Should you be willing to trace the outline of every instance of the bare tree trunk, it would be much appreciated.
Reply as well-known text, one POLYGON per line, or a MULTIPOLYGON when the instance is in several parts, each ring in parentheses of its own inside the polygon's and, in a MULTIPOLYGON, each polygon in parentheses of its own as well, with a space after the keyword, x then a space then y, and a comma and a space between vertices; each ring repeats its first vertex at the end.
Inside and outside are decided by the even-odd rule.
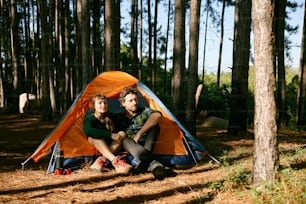
POLYGON ((220 86, 220 82, 221 66, 222 58, 223 44, 224 28, 224 18, 225 8, 226 0, 223 0, 222 6, 221 19, 220 27, 221 27, 220 41, 219 50, 218 62, 217 75, 217 86, 220 86))
POLYGON ((195 100, 198 78, 198 59, 199 37, 199 30, 200 14, 200 10, 201 0, 191 0, 190 3, 190 20, 189 53, 189 63, 188 70, 187 95, 186 118, 187 126, 190 132, 195 135, 196 133, 196 113, 195 100))
POLYGON ((168 54, 167 56, 168 52, 168 42, 169 38, 170 24, 171 7, 171 0, 168 0, 168 5, 167 22, 166 34, 165 51, 164 67, 163 78, 163 85, 164 83, 163 90, 163 97, 164 101, 166 99, 167 91, 167 86, 165 86, 167 79, 167 66, 168 54))
POLYGON ((232 87, 230 107, 230 114, 228 130, 228 135, 237 135, 239 131, 246 131, 247 127, 247 116, 248 110, 247 106, 248 92, 248 78, 249 66, 250 46, 251 12, 251 7, 252 3, 251 0, 236 0, 235 3, 235 23, 234 34, 233 57, 232 80, 232 87))
POLYGON ((100 32, 101 26, 100 22, 101 14, 101 9, 100 0, 94 0, 93 15, 93 58, 93 62, 94 74, 97 75, 102 71, 102 66, 101 68, 102 62, 102 52, 101 36, 101 30, 100 32))
POLYGON ((138 76, 139 80, 142 80, 142 76, 143 70, 142 71, 143 61, 142 55, 143 49, 143 0, 140 0, 140 28, 139 27, 140 31, 140 38, 139 55, 139 63, 138 76))
POLYGON ((149 83, 151 89, 153 85, 152 66, 152 33, 151 16, 151 0, 147 0, 148 14, 148 38, 149 42, 148 49, 148 69, 150 74, 149 77, 149 83))
POLYGON ((253 184, 258 185, 262 184, 263 181, 274 185, 278 178, 278 171, 279 163, 278 152, 277 135, 276 112, 275 95, 274 97, 275 87, 275 78, 274 69, 273 48, 274 44, 273 37, 273 23, 274 9, 273 0, 268 1, 262 0, 253 0, 253 9, 254 35, 254 63, 255 67, 254 72, 255 89, 254 93, 255 97, 255 106, 254 129, 255 136, 253 168, 253 184))
POLYGON ((9 111, 13 113, 17 113, 19 109, 19 101, 20 83, 19 72, 22 71, 18 69, 19 60, 18 49, 19 51, 18 26, 17 13, 17 9, 15 0, 12 0, 10 4, 9 13, 11 21, 10 22, 10 37, 11 43, 10 41, 11 51, 11 59, 12 73, 12 77, 13 81, 11 94, 10 101, 11 106, 9 107, 9 111))
POLYGON ((137 26, 136 22, 137 16, 137 7, 136 0, 132 0, 131 9, 131 37, 130 35, 131 45, 130 53, 131 61, 131 66, 132 74, 135 76, 137 76, 138 72, 138 67, 137 50, 137 26))
POLYGON ((185 105, 184 100, 184 81, 185 59, 185 0, 175 0, 175 9, 174 36, 173 59, 173 68, 172 91, 173 105, 172 107, 174 115, 178 117, 180 120, 185 121, 184 113, 185 113, 184 109, 185 105))
POLYGON ((47 6, 45 2, 41 2, 41 0, 38 1, 39 10, 41 21, 42 38, 41 41, 41 56, 42 78, 41 82, 42 90, 42 102, 41 107, 42 111, 41 112, 40 119, 43 121, 48 121, 52 119, 51 116, 50 92, 49 83, 49 52, 49 37, 50 33, 48 30, 47 10, 47 6))
POLYGON ((277 62, 278 74, 278 81, 277 97, 278 115, 278 126, 281 127, 287 127, 287 121, 288 115, 287 117, 286 95, 286 84, 285 69, 284 48, 285 41, 284 37, 285 27, 286 5, 287 0, 277 0, 279 1, 275 1, 275 16, 276 34, 275 38, 276 40, 275 42, 277 62))
POLYGON ((304 21, 303 26, 302 41, 300 58, 299 77, 299 83, 297 97, 297 106, 296 117, 296 121, 298 128, 303 128, 305 125, 305 107, 306 87, 306 44, 305 40, 306 32, 306 0, 305 0, 304 7, 304 21))
POLYGON ((90 62, 90 42, 89 37, 90 39, 89 19, 89 4, 88 0, 81 0, 81 30, 82 36, 81 40, 82 48, 81 53, 82 51, 82 75, 83 87, 86 87, 89 82, 93 78, 92 69, 90 62))
POLYGON ((116 5, 115 6, 116 1, 110 0, 105 0, 105 22, 104 26, 105 44, 105 70, 116 70, 116 48, 115 30, 114 25, 115 25, 114 20, 115 22, 114 16, 119 14, 117 14, 113 13, 115 9, 116 5))
POLYGON ((157 61, 157 39, 158 35, 157 32, 157 28, 158 20, 157 22, 158 14, 158 0, 155 0, 155 4, 154 18, 154 25, 153 30, 154 28, 153 35, 153 59, 152 76, 152 90, 155 91, 156 89, 155 85, 156 81, 156 77, 157 61))

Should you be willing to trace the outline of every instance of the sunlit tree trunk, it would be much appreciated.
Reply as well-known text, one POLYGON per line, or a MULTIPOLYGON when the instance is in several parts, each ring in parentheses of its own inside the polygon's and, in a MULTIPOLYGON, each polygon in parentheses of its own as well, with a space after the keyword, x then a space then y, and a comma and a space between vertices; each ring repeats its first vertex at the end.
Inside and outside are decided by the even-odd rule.
POLYGON ((253 184, 258 185, 266 183, 271 184, 275 184, 278 178, 278 174, 279 160, 278 155, 277 132, 276 115, 275 90, 275 86, 274 61, 273 57, 274 41, 273 25, 274 9, 273 0, 268 1, 266 0, 253 0, 253 12, 252 10, 254 26, 254 78, 255 86, 254 95, 255 105, 254 128, 255 139, 254 146, 253 171, 253 184))

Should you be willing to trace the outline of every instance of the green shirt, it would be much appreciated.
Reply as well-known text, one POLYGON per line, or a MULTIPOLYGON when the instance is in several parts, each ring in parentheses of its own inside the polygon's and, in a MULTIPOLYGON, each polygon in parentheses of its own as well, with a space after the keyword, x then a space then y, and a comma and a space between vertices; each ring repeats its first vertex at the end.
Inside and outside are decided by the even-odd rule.
POLYGON ((106 127, 106 122, 98 120, 94 115, 92 112, 91 114, 87 115, 84 120, 84 125, 83 130, 87 137, 91 137, 97 139, 104 139, 109 138, 111 137, 111 133, 106 127))

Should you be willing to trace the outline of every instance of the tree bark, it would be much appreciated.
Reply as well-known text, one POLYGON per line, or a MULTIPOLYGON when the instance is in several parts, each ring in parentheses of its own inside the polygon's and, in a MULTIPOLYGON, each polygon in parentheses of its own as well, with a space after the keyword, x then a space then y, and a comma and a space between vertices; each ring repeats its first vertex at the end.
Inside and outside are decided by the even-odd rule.
POLYGON ((274 47, 273 43, 273 25, 274 7, 273 0, 268 1, 262 0, 253 0, 253 9, 254 35, 254 73, 255 89, 254 93, 255 97, 255 106, 254 129, 255 136, 253 166, 253 184, 258 185, 262 184, 263 181, 274 185, 278 178, 278 171, 279 163, 278 152, 277 135, 276 112, 276 106, 274 93, 275 91, 275 81, 274 66, 273 51, 274 47))
POLYGON ((189 61, 188 59, 189 64, 188 69, 187 95, 186 118, 186 123, 188 128, 191 133, 195 135, 196 133, 196 112, 195 101, 198 78, 198 59, 199 37, 199 30, 200 14, 200 10, 201 0, 191 0, 190 3, 190 23, 189 50, 189 61))
POLYGON ((281 127, 287 127, 287 121, 288 115, 287 117, 286 95, 286 83, 285 70, 284 47, 285 41, 284 37, 285 27, 286 5, 287 0, 279 0, 275 1, 275 23, 276 27, 275 31, 276 35, 275 36, 276 58, 278 73, 277 99, 278 121, 278 126, 281 127))
POLYGON ((247 127, 247 116, 248 110, 247 106, 248 92, 248 77, 249 67, 250 45, 250 37, 251 15, 251 10, 252 4, 251 0, 237 0, 235 3, 235 22, 234 35, 233 56, 232 79, 232 87, 230 107, 230 114, 228 131, 228 135, 237 135, 239 131, 246 131, 247 127))
POLYGON ((49 52, 49 36, 50 32, 48 31, 47 8, 47 6, 45 2, 41 2, 41 0, 38 1, 39 10, 41 21, 41 30, 42 34, 41 45, 41 60, 42 78, 41 82, 42 90, 42 101, 41 106, 42 112, 41 110, 40 120, 43 121, 49 121, 52 119, 51 114, 50 92, 49 83, 49 52))
POLYGON ((112 0, 105 0, 105 22, 104 26, 105 44, 105 70, 116 70, 117 63, 116 62, 116 56, 117 52, 116 47, 116 30, 115 25, 116 25, 114 21, 116 21, 114 16, 119 14, 114 13, 116 6, 116 1, 112 0))
POLYGON ((306 44, 305 40, 306 32, 306 0, 305 0, 304 7, 304 21, 303 26, 302 41, 300 57, 299 74, 299 83, 297 97, 297 103, 296 120, 297 126, 299 129, 304 128, 305 124, 305 107, 306 87, 306 44))
POLYGON ((180 119, 181 121, 185 121, 184 113, 185 108, 184 97, 184 82, 185 58, 185 0, 175 0, 175 8, 174 31, 174 36, 173 59, 173 70, 172 87, 173 111, 174 115, 180 119))

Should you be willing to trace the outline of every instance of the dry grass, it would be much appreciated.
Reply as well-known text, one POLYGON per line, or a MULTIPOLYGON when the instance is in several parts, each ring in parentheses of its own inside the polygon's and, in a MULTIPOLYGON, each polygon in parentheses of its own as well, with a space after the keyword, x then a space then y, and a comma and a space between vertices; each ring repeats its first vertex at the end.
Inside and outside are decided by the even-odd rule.
POLYGON ((44 158, 36 164, 31 161, 25 166, 25 170, 21 171, 21 163, 31 154, 49 131, 54 127, 55 123, 39 123, 37 116, 16 116, 0 115, 0 130, 1 134, 0 141, 0 203, 106 203, 167 203, 228 203, 303 203, 306 199, 306 149, 306 138, 304 134, 291 131, 283 131, 280 135, 280 182, 273 187, 267 186, 259 190, 254 188, 251 183, 253 137, 251 133, 234 138, 227 136, 224 130, 198 128, 197 136, 210 153, 221 161, 223 165, 221 166, 213 162, 208 158, 195 167, 184 170, 175 170, 178 175, 161 181, 155 180, 150 173, 140 175, 116 176, 113 171, 101 173, 92 172, 86 169, 80 169, 67 176, 56 176, 52 174, 45 174, 49 158, 44 158))

